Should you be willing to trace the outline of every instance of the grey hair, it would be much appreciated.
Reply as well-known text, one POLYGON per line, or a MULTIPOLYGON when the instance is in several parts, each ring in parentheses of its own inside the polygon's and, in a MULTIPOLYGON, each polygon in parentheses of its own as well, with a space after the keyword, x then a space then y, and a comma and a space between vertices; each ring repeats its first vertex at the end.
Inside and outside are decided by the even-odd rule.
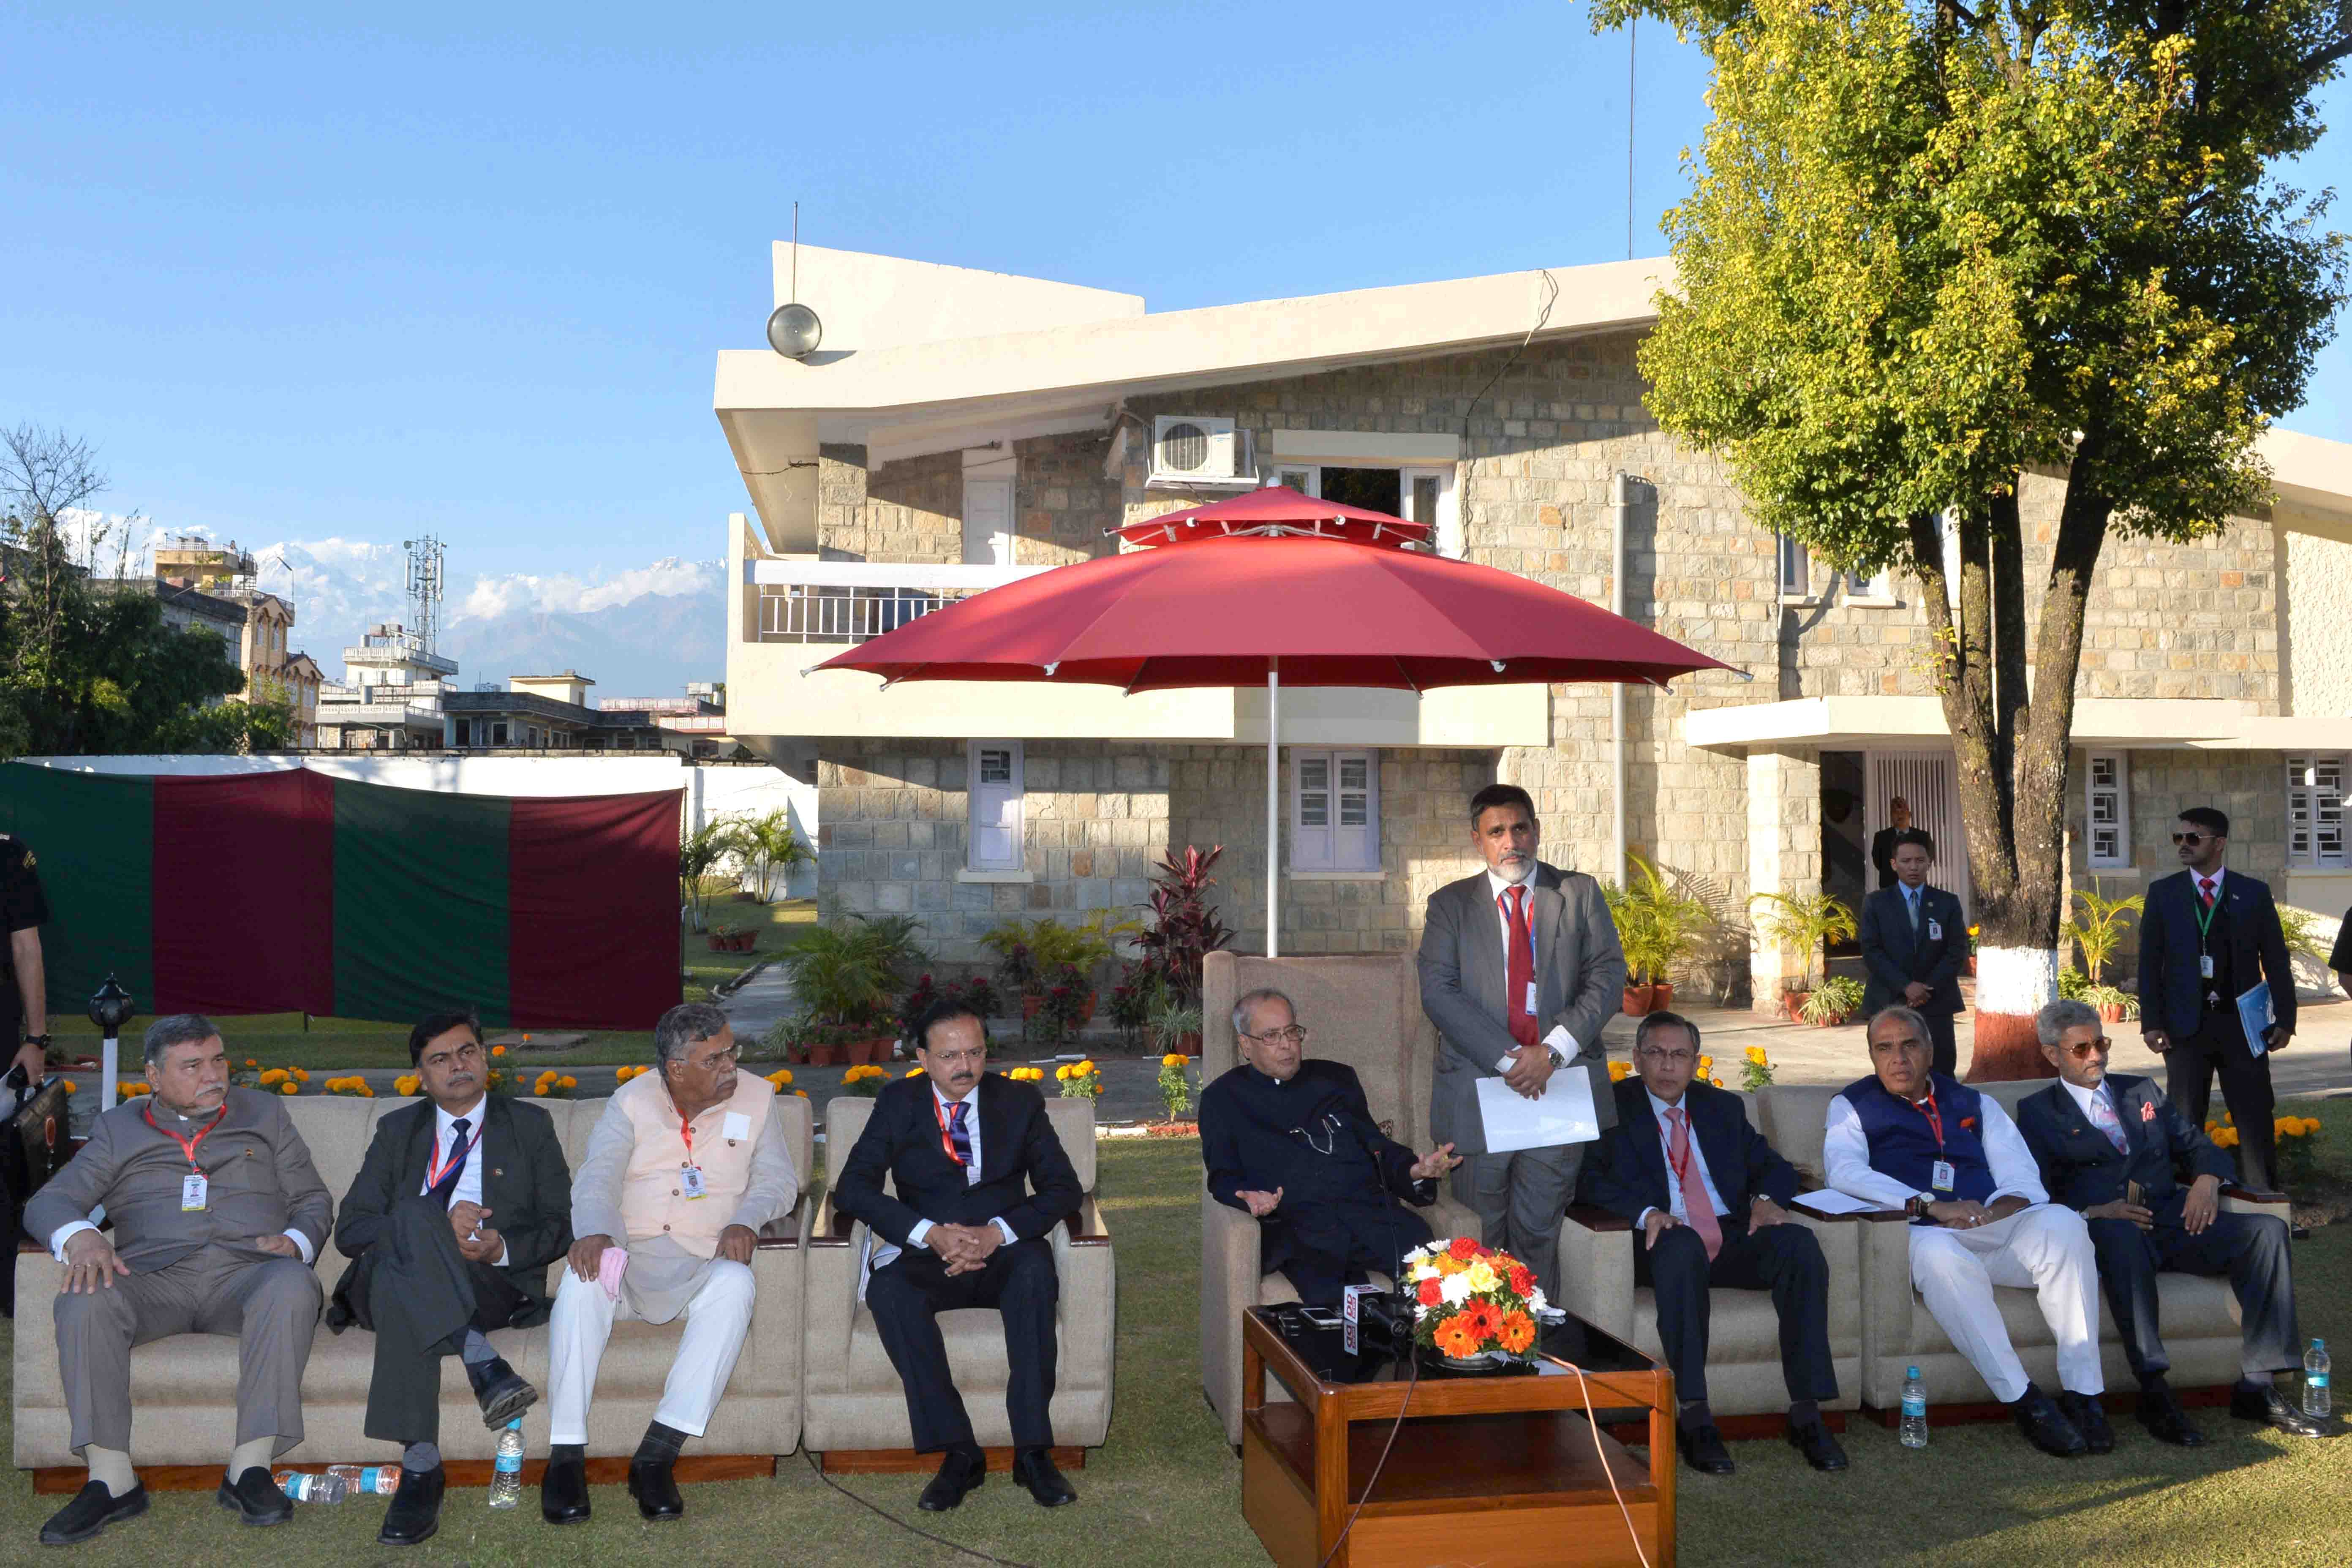
POLYGON ((1875 1012, 1869 1019, 1865 1033, 1865 1040, 1882 1020, 1893 1019, 1909 1026, 1922 1044, 1929 1043, 1932 1037, 1924 1016, 1915 1008, 1897 1004, 1883 1007, 1875 1012))
POLYGON ((1261 987, 1246 993, 1237 999, 1232 1011, 1231 1021, 1236 1037, 1245 1034, 1252 1009, 1260 1003, 1279 1001, 1291 1010, 1296 1023, 1297 1009, 1294 1002, 1286 994, 1277 988, 1261 987))
POLYGON ((144 1062, 151 1067, 156 1065, 171 1047, 199 1043, 220 1034, 217 1025, 200 1014, 185 1013, 160 1017, 148 1026, 144 1036, 144 1062))
POLYGON ((2095 1008, 2081 1000, 2062 998, 2048 1003, 2038 1011, 2035 1017, 2036 1034, 2040 1043, 2047 1047, 2058 1046, 2066 1030, 2085 1026, 2102 1027, 2103 1021, 2095 1008))
POLYGON ((710 1039, 730 1026, 730 1020, 722 1009, 709 1003, 684 1003, 667 1009, 657 1021, 653 1034, 656 1065, 665 1068, 672 1061, 679 1058, 688 1045, 710 1039))

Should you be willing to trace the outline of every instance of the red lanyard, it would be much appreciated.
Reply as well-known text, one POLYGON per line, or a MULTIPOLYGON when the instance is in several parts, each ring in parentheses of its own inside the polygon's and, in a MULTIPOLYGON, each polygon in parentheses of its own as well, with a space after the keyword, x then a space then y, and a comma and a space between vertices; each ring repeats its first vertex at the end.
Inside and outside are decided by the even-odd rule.
POLYGON ((1939 1159, 1944 1152, 1945 1143, 1943 1127, 1932 1090, 1920 1104, 1922 1114, 1928 1120, 1937 1142, 1939 1159))
POLYGON ((681 1118, 681 1134, 686 1148, 687 1157, 686 1166, 689 1168, 693 1166, 692 1143, 692 1133, 690 1122, 682 1113, 681 1118))
MULTIPOLYGON (((1691 1161, 1690 1143, 1695 1140, 1695 1133, 1686 1131, 1685 1151, 1680 1160, 1676 1160, 1673 1148, 1672 1129, 1668 1129, 1666 1154, 1668 1162, 1678 1184, 1685 1178, 1691 1161)), ((1687 1128, 1687 1113, 1677 1108, 1669 1110, 1669 1115, 1683 1114, 1687 1128)))
POLYGON ((968 1164, 967 1157, 957 1152, 950 1128, 945 1103, 935 1094, 934 1099, 935 1118, 939 1126, 943 1150, 949 1157, 961 1166, 968 1164))
POLYGON ((482 1135, 482 1129, 477 1128, 462 1147, 452 1151, 444 1161, 436 1149, 428 1158, 427 1190, 438 1185, 444 1176, 460 1165, 482 1135))
POLYGON ((177 1133, 163 1128, 154 1120, 151 1103, 142 1110, 151 1127, 171 1138, 182 1147, 193 1171, 202 1173, 195 1158, 196 1150, 203 1141, 226 1116, 226 1102, 209 1123, 192 1138, 183 1138, 177 1133))

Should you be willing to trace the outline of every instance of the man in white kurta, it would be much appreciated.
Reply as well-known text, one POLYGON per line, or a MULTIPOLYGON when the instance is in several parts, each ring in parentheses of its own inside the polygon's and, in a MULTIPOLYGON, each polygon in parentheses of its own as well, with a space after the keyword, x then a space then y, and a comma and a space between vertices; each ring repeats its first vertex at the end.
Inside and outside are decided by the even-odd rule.
POLYGON ((629 1489, 646 1520, 671 1521, 684 1512, 671 1470, 686 1438, 701 1436, 729 1381, 752 1313, 756 1291, 750 1262, 760 1226, 791 1211, 800 1187, 771 1085, 737 1070, 735 1042, 723 1012, 709 1004, 686 1004, 666 1013, 656 1028, 656 1070, 634 1079, 615 1092, 593 1131, 572 1182, 572 1226, 575 1236, 551 1316, 551 1456, 542 1489, 542 1515, 550 1523, 576 1523, 590 1517, 584 1466, 589 1406, 599 1361, 618 1317, 663 1324, 683 1315, 687 1321, 660 1404, 629 1468, 629 1489))
POLYGON ((1832 1188, 1908 1214, 1911 1280, 1948 1338, 2012 1414, 2024 1437, 2044 1451, 2060 1457, 2112 1450, 2114 1436, 2103 1411, 2095 1258, 2084 1220, 2072 1209, 2050 1204, 2031 1150, 1998 1101, 1930 1069, 1929 1031, 1919 1013, 1892 1005, 1874 1016, 1867 1033, 1874 1074, 1844 1088, 1830 1103, 1824 1134, 1824 1173, 1832 1188), (2054 1402, 2030 1380, 2010 1341, 1994 1296, 1995 1286, 2033 1289, 2055 1342, 2060 1396, 2054 1402))

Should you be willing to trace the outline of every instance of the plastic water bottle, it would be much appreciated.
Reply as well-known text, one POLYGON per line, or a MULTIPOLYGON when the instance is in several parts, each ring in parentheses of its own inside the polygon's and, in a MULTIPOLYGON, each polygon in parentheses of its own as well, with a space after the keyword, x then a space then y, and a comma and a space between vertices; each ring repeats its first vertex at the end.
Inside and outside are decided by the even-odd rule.
POLYGON ((2331 1401, 2329 1387, 2329 1360, 2323 1339, 2314 1338, 2304 1360, 2303 1411, 2307 1416, 2325 1419, 2330 1415, 2331 1401))
POLYGON ((511 1509, 518 1505, 520 1495, 524 1444, 520 1430, 522 1420, 519 1417, 509 1423, 498 1440, 493 1478, 488 1493, 488 1506, 494 1509, 511 1509))
POLYGON ((398 1465, 362 1467, 330 1467, 330 1472, 343 1476, 354 1495, 389 1496, 397 1490, 402 1471, 398 1465))
POLYGON ((342 1478, 331 1474, 311 1474, 289 1470, 278 1473, 273 1479, 285 1495, 298 1503, 322 1504, 341 1504, 346 1498, 350 1489, 342 1478))
POLYGON ((1927 1398, 1925 1385, 1917 1366, 1906 1367, 1906 1375, 1901 1394, 1899 1440, 1907 1448, 1924 1448, 1927 1444, 1927 1398))

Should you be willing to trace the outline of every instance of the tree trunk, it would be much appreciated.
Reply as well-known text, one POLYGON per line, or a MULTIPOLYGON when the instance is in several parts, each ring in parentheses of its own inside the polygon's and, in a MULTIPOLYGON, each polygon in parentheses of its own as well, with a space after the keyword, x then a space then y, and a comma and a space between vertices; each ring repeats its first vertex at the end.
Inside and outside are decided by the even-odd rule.
MULTIPOLYGON (((1913 520, 1914 561, 1940 649, 1937 688, 1954 744, 1957 778, 1979 929, 1975 1041, 1967 1076, 1974 1082, 2053 1076, 2034 1032, 2033 1016, 2055 995, 2071 727, 2087 599, 2113 502, 2078 485, 2070 485, 2053 545, 2031 665, 2037 678, 2028 686, 2021 527, 2015 489, 1960 516, 1957 622, 1933 517, 1913 520)), ((2096 438, 2093 434, 2078 452, 2077 471, 2096 438)))

